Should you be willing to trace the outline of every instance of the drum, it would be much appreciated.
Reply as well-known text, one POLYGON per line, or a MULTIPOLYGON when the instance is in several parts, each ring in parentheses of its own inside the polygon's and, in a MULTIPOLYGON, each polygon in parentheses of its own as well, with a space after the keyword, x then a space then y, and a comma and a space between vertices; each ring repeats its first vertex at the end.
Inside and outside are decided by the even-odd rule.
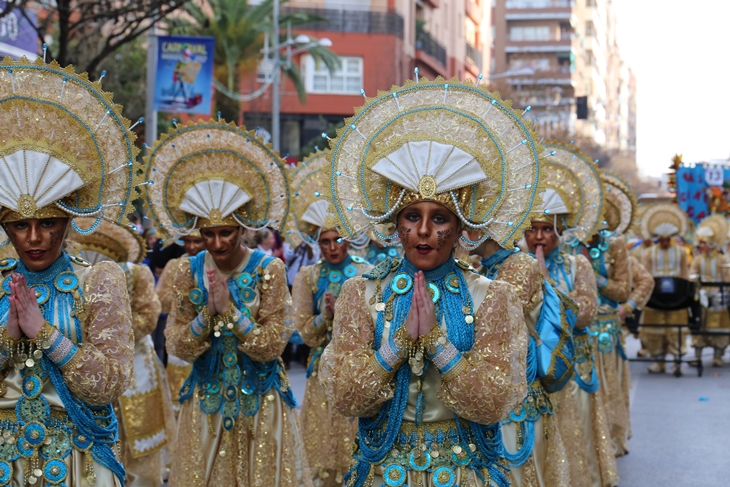
POLYGON ((656 277, 654 289, 647 306, 654 309, 665 311, 673 311, 693 306, 695 299, 695 291, 696 283, 681 278, 671 277, 656 277))

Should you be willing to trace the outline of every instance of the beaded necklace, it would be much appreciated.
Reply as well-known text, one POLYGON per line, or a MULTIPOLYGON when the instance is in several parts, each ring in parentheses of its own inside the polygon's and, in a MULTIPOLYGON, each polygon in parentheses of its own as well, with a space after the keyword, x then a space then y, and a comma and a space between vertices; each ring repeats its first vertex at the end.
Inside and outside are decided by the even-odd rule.
MULTIPOLYGON (((246 354, 238 350, 239 340, 232 329, 224 328, 210 335, 211 348, 195 360, 192 372, 180 390, 180 404, 191 398, 196 387, 199 387, 199 404, 203 412, 208 415, 219 413, 223 416, 223 428, 227 431, 232 430, 240 413, 251 418, 259 411, 262 396, 266 396, 272 388, 276 389, 285 403, 291 407, 296 407, 296 402, 280 362, 276 360, 264 363, 254 361, 246 354)), ((255 299, 257 285, 267 290, 270 277, 265 268, 275 259, 257 250, 250 250, 251 255, 243 271, 227 281, 231 299, 238 310, 251 319, 251 313, 247 305, 255 299)), ((207 305, 208 293, 205 287, 206 276, 204 266, 207 251, 203 251, 190 259, 190 268, 197 285, 188 295, 199 314, 207 305)))
MULTIPOLYGON (((0 485, 5 485, 12 477, 12 462, 23 456, 26 460, 25 483, 33 485, 43 476, 51 485, 63 485, 68 473, 68 467, 63 460, 75 449, 86 454, 111 471, 124 483, 125 469, 111 450, 118 439, 118 424, 112 405, 97 407, 88 405, 69 391, 58 365, 49 359, 41 349, 32 350, 30 345, 28 349, 20 349, 14 357, 16 368, 22 376, 22 394, 15 407, 16 421, 4 420, 0 426, 3 431, 4 445, 0 446, 0 485), (48 402, 42 393, 43 383, 49 377, 65 408, 65 414, 52 411, 48 402)), ((87 266, 86 261, 64 254, 47 269, 40 272, 30 272, 22 261, 17 261, 16 272, 24 276, 35 295, 44 320, 56 327, 64 336, 81 345, 82 332, 79 319, 86 320, 86 307, 77 277, 73 270, 72 261, 87 266)), ((9 310, 10 282, 11 277, 7 276, 3 282, 0 298, 0 316, 5 327, 9 310)), ((96 479, 91 459, 87 458, 86 477, 90 484, 96 479)), ((40 345, 43 350, 50 350, 51 344, 46 340, 40 345)))
MULTIPOLYGON (((390 464, 385 477, 388 486, 404 485, 407 470, 432 472, 434 481, 439 482, 441 477, 455 479, 451 466, 457 465, 463 470, 470 468, 483 483, 504 487, 508 485, 502 466, 498 463, 504 452, 499 424, 485 425, 461 419, 454 413, 455 436, 448 440, 453 445, 452 456, 438 460, 446 465, 431 465, 431 456, 425 454, 416 459, 413 453, 406 465, 390 464), (392 479, 398 475, 400 483, 392 479)), ((352 487, 362 487, 370 476, 373 465, 382 464, 386 457, 393 452, 400 435, 404 412, 408 401, 411 368, 403 365, 396 370, 394 395, 373 418, 359 418, 358 450, 355 455, 356 463, 346 476, 345 483, 352 487)), ((436 305, 437 322, 441 324, 443 334, 462 352, 470 350, 474 344, 473 303, 463 274, 470 266, 450 258, 445 264, 424 273, 432 299, 436 305)), ((376 291, 370 302, 378 310, 373 349, 378 350, 383 340, 391 340, 396 332, 404 325, 410 308, 413 290, 413 277, 418 269, 406 259, 393 259, 389 258, 363 277, 376 281, 376 291), (395 273, 383 292, 381 282, 392 273, 395 273), (389 326, 388 336, 384 336, 386 322, 389 326)), ((416 407, 416 423, 423 419, 423 401, 420 392, 416 407)), ((417 375, 420 381, 425 371, 425 366, 417 375)), ((454 485, 447 483, 437 483, 434 485, 454 485)))

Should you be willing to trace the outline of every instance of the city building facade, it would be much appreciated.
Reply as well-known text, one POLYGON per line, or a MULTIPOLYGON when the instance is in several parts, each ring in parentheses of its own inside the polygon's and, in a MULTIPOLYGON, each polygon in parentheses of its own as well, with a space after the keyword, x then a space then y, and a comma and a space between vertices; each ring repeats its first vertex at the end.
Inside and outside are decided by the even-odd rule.
MULTIPOLYGON (((331 50, 340 57, 341 66, 333 73, 305 53, 294 58, 300 69, 307 94, 306 104, 300 102, 293 84, 288 80, 282 80, 281 99, 281 153, 293 157, 300 157, 312 149, 312 143, 353 114, 353 108, 362 105, 364 101, 361 90, 368 96, 375 96, 379 90, 388 90, 394 85, 401 85, 414 77, 414 69, 418 67, 419 75, 432 79, 438 76, 476 79, 489 63, 488 35, 491 6, 487 0, 291 0, 281 8, 282 15, 306 12, 324 20, 296 28, 296 34, 329 39, 332 44, 331 50)), ((243 119, 247 126, 271 129, 271 94, 270 89, 265 95, 242 105, 243 119)), ((251 75, 241 81, 241 92, 253 92, 261 82, 251 75)))

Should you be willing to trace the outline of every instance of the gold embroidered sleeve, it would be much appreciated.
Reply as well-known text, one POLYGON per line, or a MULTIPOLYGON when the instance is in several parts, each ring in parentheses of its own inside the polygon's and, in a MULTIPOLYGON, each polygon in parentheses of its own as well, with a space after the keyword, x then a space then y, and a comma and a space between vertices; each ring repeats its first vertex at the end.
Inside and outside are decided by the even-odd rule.
POLYGON ((157 325, 161 307, 159 299, 154 288, 154 278, 149 267, 145 265, 137 265, 133 268, 134 276, 134 284, 131 297, 132 321, 135 342, 154 331, 157 325))
POLYGON ((629 281, 628 252, 626 248, 624 237, 617 237, 611 241, 609 249, 609 255, 612 260, 608 278, 600 290, 602 295, 620 303, 628 299, 630 292, 629 281))
POLYGON ((108 404, 118 399, 128 387, 132 372, 134 348, 129 299, 125 274, 117 264, 110 262, 102 262, 95 265, 89 270, 84 286, 84 294, 87 305, 88 315, 85 325, 85 341, 71 360, 61 367, 63 376, 71 392, 77 397, 87 403, 95 406, 108 404))
POLYGON ((279 259, 274 259, 269 263, 264 272, 271 278, 259 286, 261 303, 256 317, 252 317, 255 323, 254 331, 249 333, 239 346, 240 350, 254 360, 260 362, 268 362, 277 358, 282 354, 293 331, 291 323, 291 298, 287 285, 285 264, 279 259), (262 289, 265 284, 268 289, 262 289))
POLYGON ((512 284, 522 305, 526 315, 536 307, 541 302, 542 298, 541 293, 543 280, 536 259, 523 252, 519 252, 509 257, 500 268, 497 279, 512 284))
POLYGON ((314 347, 318 346, 326 339, 327 323, 313 314, 314 307, 312 287, 310 277, 310 267, 305 267, 300 270, 295 279, 292 289, 293 313, 293 323, 294 327, 299 333, 303 341, 307 346, 314 347))
POLYGON ((365 296, 366 282, 364 278, 354 277, 344 283, 335 307, 335 317, 333 325, 332 341, 327 346, 320 360, 320 380, 332 405, 340 414, 350 417, 369 417, 377 413, 383 403, 392 398, 393 392, 391 381, 393 375, 386 372, 376 359, 373 347, 374 337, 374 325, 365 296))
POLYGON ((633 302, 632 307, 635 303, 636 309, 642 310, 644 308, 652 294, 655 284, 654 280, 651 274, 639 261, 636 257, 630 255, 631 267, 631 273, 633 288, 628 301, 633 302))
POLYGON ((490 285, 487 295, 476 313, 474 346, 468 351, 463 353, 456 366, 458 373, 445 375, 438 396, 448 408, 463 418, 482 424, 492 424, 503 419, 525 398, 527 390, 526 377, 527 330, 525 326, 521 303, 509 284, 494 280, 490 285))
POLYGON ((693 260, 689 266, 689 268, 688 272, 690 276, 695 275, 697 276, 696 280, 700 279, 699 273, 700 275, 700 267, 702 259, 702 256, 698 256, 697 258, 693 259, 693 260))
POLYGON ((680 252, 680 274, 678 277, 685 279, 689 279, 689 266, 690 264, 688 254, 688 250, 687 252, 683 246, 679 248, 680 252))
POLYGON ((589 325, 594 319, 597 313, 597 291, 595 275, 592 267, 587 258, 579 254, 574 256, 576 260, 576 274, 574 280, 574 287, 569 296, 578 306, 578 313, 575 328, 582 329, 589 325))
POLYGON ((177 267, 180 259, 173 259, 168 262, 159 278, 156 286, 156 290, 161 306, 161 313, 170 313, 171 307, 175 301, 175 295, 172 276, 176 267, 177 267))
POLYGON ((210 343, 207 339, 207 334, 200 337, 193 335, 190 329, 190 324, 198 317, 194 306, 190 300, 189 295, 195 286, 190 266, 190 260, 186 258, 181 258, 173 269, 171 275, 174 293, 174 299, 167 322, 165 332, 167 352, 187 362, 193 362, 210 347, 210 343))

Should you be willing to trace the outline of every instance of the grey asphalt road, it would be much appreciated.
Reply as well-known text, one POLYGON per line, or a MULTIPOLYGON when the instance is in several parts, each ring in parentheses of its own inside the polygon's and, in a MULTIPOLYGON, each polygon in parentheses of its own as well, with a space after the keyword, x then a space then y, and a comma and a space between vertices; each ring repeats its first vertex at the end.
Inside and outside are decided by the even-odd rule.
MULTIPOLYGON (((631 415, 633 436, 629 444, 630 454, 617 460, 622 487, 663 487, 686 486, 725 487, 730 486, 730 363, 717 369, 710 366, 712 351, 705 348, 703 359, 705 369, 702 377, 698 377, 695 369, 684 365, 684 377, 676 378, 669 372, 662 375, 648 374, 648 363, 632 363, 631 415)), ((629 338, 627 356, 635 357, 639 342, 629 338)), ((725 361, 730 360, 730 355, 726 354, 725 361)))

